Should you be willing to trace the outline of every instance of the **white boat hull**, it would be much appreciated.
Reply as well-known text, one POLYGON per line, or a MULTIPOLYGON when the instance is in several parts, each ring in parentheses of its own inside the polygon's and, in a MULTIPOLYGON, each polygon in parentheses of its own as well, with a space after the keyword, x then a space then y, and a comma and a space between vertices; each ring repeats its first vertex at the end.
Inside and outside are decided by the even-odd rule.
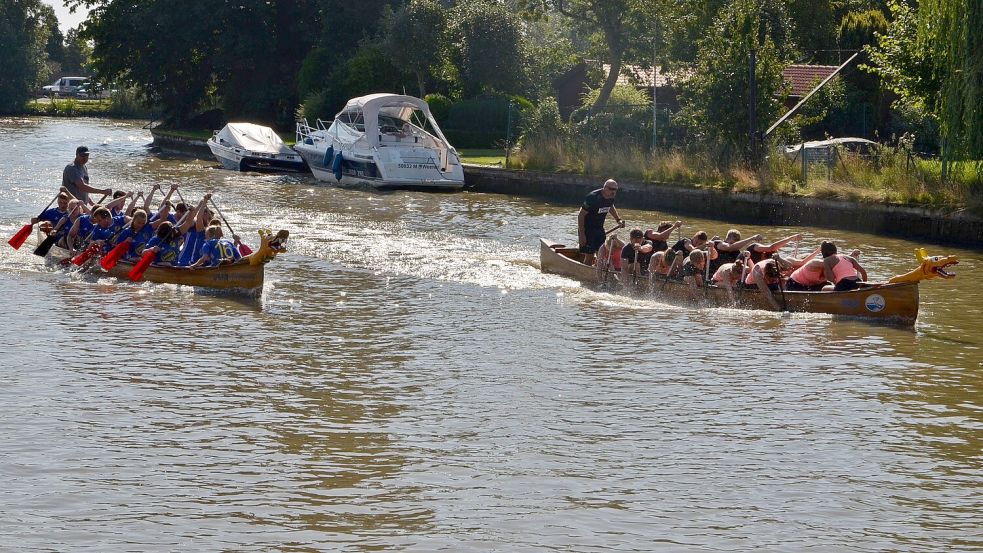
POLYGON ((463 166, 457 165, 453 171, 442 172, 434 166, 423 169, 393 167, 399 163, 377 163, 375 159, 356 158, 354 154, 342 152, 343 157, 341 179, 338 178, 332 167, 327 167, 323 164, 325 148, 310 148, 299 145, 295 149, 301 154, 316 179, 324 182, 346 186, 367 186, 379 189, 407 188, 457 190, 464 186, 463 166))
POLYGON ((374 94, 350 100, 330 125, 318 120, 315 127, 309 126, 306 121, 298 122, 295 149, 304 159, 317 179, 325 182, 350 186, 367 186, 379 189, 403 188, 457 190, 464 186, 464 172, 457 151, 449 144, 423 100, 409 96, 389 94, 374 94), (423 114, 420 119, 413 114, 423 114))
POLYGON ((208 147, 217 160, 227 169, 238 171, 277 172, 304 172, 308 171, 304 158, 284 144, 276 137, 271 129, 249 124, 231 124, 224 129, 215 133, 207 142, 208 147), (277 143, 262 143, 256 140, 248 141, 244 144, 253 144, 257 149, 246 147, 232 132, 224 132, 233 125, 238 129, 261 129, 277 143))

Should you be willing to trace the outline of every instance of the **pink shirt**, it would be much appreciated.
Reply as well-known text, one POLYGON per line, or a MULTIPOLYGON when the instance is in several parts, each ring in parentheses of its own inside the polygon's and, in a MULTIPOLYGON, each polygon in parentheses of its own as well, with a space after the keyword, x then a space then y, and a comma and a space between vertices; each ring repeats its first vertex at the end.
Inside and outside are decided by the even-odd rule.
POLYGON ((832 271, 834 275, 834 284, 838 283, 845 278, 853 279, 857 278, 857 272, 852 263, 845 255, 840 254, 836 254, 835 257, 837 261, 832 268, 832 271))
POLYGON ((824 272, 822 263, 817 263, 809 262, 795 270, 789 277, 802 286, 815 286, 825 282, 824 272))

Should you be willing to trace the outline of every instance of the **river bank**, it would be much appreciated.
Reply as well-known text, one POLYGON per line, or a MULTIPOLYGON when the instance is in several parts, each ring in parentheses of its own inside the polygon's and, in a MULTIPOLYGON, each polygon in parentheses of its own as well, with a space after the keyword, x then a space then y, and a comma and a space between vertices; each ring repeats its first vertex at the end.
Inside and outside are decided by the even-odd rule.
MULTIPOLYGON (((877 204, 869 204, 786 195, 767 195, 732 192, 664 183, 655 183, 616 177, 621 185, 618 206, 636 209, 668 211, 693 216, 733 220, 748 224, 787 226, 807 225, 901 237, 944 245, 948 244, 983 250, 983 219, 968 212, 877 204)), ((480 192, 530 197, 572 206, 580 204, 585 194, 599 187, 606 177, 548 173, 469 165, 465 165, 466 189, 480 192)), ((169 152, 212 157, 205 141, 151 129, 155 146, 169 152)))

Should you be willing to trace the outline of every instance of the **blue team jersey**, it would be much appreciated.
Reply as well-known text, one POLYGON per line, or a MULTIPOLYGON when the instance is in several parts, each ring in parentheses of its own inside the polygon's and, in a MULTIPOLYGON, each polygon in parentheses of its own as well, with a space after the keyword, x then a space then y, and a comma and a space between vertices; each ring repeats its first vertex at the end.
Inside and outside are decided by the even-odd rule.
POLYGON ((208 254, 209 258, 208 266, 216 266, 224 262, 232 262, 241 259, 241 255, 233 242, 227 239, 222 238, 209 240, 204 243, 201 249, 201 258, 208 254))
POLYGON ((68 216, 68 211, 60 211, 57 207, 53 207, 46 210, 39 216, 39 221, 46 221, 50 222, 53 226, 57 225, 59 221, 63 218, 68 216))
POLYGON ((155 238, 153 229, 150 224, 146 224, 138 231, 134 231, 132 226, 123 230, 114 242, 118 244, 130 238, 131 242, 127 252, 126 257, 131 257, 140 256, 144 248, 151 239, 155 238))
MULTIPOLYGON (((160 219, 159 213, 154 213, 148 218, 148 223, 153 223, 160 219)), ((178 224, 174 214, 167 214, 166 220, 170 222, 174 225, 178 224)))
POLYGON ((194 226, 185 233, 184 245, 180 253, 178 260, 177 265, 184 266, 190 265, 196 261, 201 257, 201 247, 204 242, 205 235, 204 231, 198 231, 194 226))
POLYGON ((78 217, 77 221, 79 225, 78 230, 78 237, 83 240, 89 239, 90 235, 93 231, 95 227, 91 220, 91 215, 87 214, 83 214, 78 217))
POLYGON ((125 226, 125 216, 116 216, 111 218, 111 222, 108 227, 104 228, 98 225, 93 225, 91 240, 108 240, 117 234, 117 232, 125 226))
POLYGON ((177 265, 178 258, 181 248, 183 237, 181 236, 169 241, 162 241, 159 237, 155 236, 145 244, 145 250, 156 246, 161 248, 155 257, 154 263, 167 263, 173 265, 177 265))

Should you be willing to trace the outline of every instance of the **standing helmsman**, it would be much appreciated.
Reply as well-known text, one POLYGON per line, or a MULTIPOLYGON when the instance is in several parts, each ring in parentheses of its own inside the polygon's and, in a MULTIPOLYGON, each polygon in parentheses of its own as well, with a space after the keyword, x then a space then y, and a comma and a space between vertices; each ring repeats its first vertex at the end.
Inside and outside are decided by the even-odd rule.
POLYGON ((98 189, 89 185, 90 180, 86 167, 89 157, 89 149, 85 146, 79 146, 76 150, 76 155, 73 163, 66 166, 63 172, 63 179, 62 186, 65 187, 72 196, 88 205, 93 203, 89 196, 90 193, 98 193, 107 195, 113 191, 109 188, 105 189, 98 189))
POLYGON ((619 185, 615 180, 609 179, 604 184, 602 188, 591 192, 587 195, 578 215, 578 228, 579 250, 584 256, 583 262, 588 265, 593 265, 595 254, 605 241, 605 236, 604 224, 606 215, 610 212, 619 225, 623 226, 623 222, 614 206, 614 201, 619 185))

